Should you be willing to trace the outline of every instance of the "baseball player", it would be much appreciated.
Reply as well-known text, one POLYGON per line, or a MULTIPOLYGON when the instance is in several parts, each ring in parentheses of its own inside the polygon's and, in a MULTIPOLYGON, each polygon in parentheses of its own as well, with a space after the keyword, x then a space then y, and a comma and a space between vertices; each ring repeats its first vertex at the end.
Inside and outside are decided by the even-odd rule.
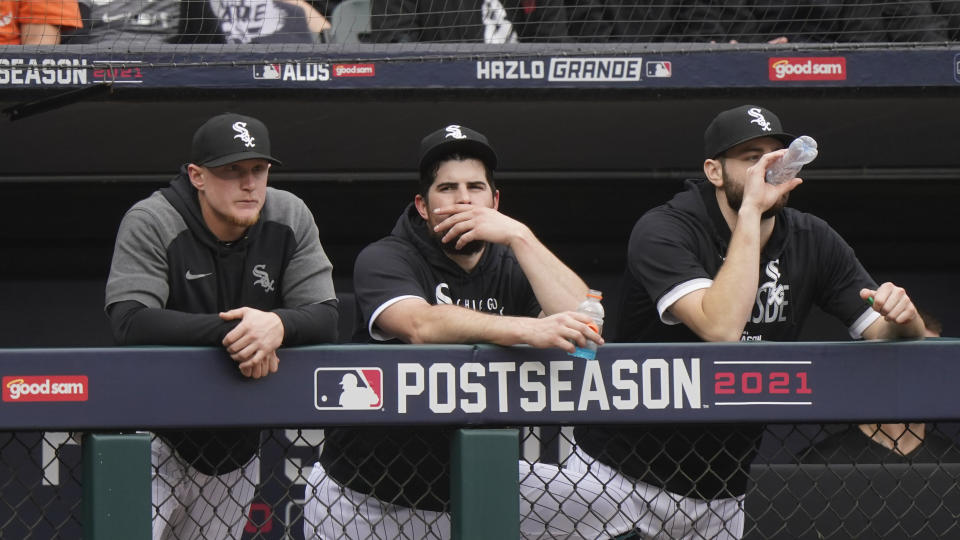
MULTIPOLYGON (((525 344, 574 352, 574 344, 603 341, 589 326, 591 318, 572 311, 587 294, 586 284, 549 251, 525 225, 497 211, 500 197, 492 177, 498 158, 483 135, 464 126, 451 125, 427 135, 422 141, 420 159, 421 191, 401 215, 391 235, 365 248, 355 262, 354 285, 362 324, 357 331, 361 339, 368 342, 525 344)), ((307 539, 424 538, 450 538, 449 488, 451 428, 402 428, 391 429, 327 428, 323 452, 308 481, 304 528, 307 539)), ((521 532, 525 537, 602 538, 631 531, 634 521, 629 511, 622 515, 616 504, 596 481, 546 465, 521 462, 518 469, 521 487, 521 532)))
MULTIPOLYGON (((271 165, 280 163, 271 154, 268 130, 258 119, 229 113, 210 118, 194 134, 191 160, 169 184, 133 206, 125 215, 120 226, 106 289, 106 310, 118 345, 206 345, 225 349, 224 364, 231 363, 243 377, 261 378, 278 371, 278 347, 335 341, 338 315, 331 275, 332 267, 323 250, 311 212, 302 201, 290 193, 266 187, 271 165)), ((244 509, 252 499, 259 476, 259 429, 158 431, 153 443, 153 537, 191 539, 240 538, 246 521, 244 509)))
MULTIPOLYGON (((778 186, 764 182, 765 169, 786 152, 782 147, 794 137, 784 132, 776 115, 762 107, 747 105, 721 112, 705 130, 705 181, 693 181, 669 202, 648 212, 637 222, 630 239, 618 328, 613 331, 620 342, 652 342, 795 340, 813 304, 843 321, 854 339, 922 337, 924 326, 905 290, 889 282, 878 287, 840 236, 819 218, 786 207, 789 193, 801 184, 799 177, 778 186)), ((743 503, 749 465, 762 435, 763 425, 705 425, 697 426, 576 427, 577 450, 569 466, 581 472, 588 469, 607 485, 632 491, 629 501, 643 517, 637 529, 648 537, 725 539, 741 537, 744 528, 743 503)))

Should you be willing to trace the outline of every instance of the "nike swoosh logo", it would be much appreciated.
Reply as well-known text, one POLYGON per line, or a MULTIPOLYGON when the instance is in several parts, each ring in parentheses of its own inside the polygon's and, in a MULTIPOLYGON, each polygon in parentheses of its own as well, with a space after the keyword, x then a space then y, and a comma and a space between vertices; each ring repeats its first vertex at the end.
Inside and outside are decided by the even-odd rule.
POLYGON ((212 275, 212 271, 211 273, 197 274, 192 274, 188 269, 185 276, 187 280, 194 280, 206 277, 212 275))
POLYGON ((116 21, 128 18, 130 14, 126 13, 121 13, 119 14, 104 14, 102 17, 102 22, 106 24, 116 21))

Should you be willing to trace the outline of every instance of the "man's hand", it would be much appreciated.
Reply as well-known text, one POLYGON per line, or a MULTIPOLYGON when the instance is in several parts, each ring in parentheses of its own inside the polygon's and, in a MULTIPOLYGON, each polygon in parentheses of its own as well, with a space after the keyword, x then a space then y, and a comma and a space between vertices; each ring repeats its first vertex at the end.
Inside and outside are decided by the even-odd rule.
POLYGON ((861 289, 859 297, 871 304, 872 308, 883 316, 885 320, 897 324, 908 324, 919 316, 916 308, 904 289, 890 282, 885 282, 877 290, 861 289))
POLYGON ((240 363, 238 367, 241 373, 246 377, 257 379, 268 375, 268 374, 277 372, 279 367, 279 359, 275 351, 266 356, 264 360, 253 359, 240 363))
POLYGON ((495 209, 467 204, 457 204, 438 208, 434 212, 440 216, 449 216, 435 227, 435 232, 444 234, 441 241, 445 243, 456 240, 455 248, 460 248, 472 241, 477 240, 498 244, 508 245, 515 239, 529 233, 529 229, 522 223, 506 216, 495 209))
POLYGON ((883 315, 863 331, 862 336, 866 339, 880 339, 923 338, 925 327, 922 319, 919 315, 916 308, 904 289, 886 281, 876 290, 863 288, 860 292, 860 297, 872 305, 872 309, 883 315))
POLYGON ((595 329, 595 324, 591 318, 584 314, 571 311, 567 311, 539 319, 533 318, 520 318, 516 319, 520 336, 520 342, 539 348, 549 348, 556 347, 570 353, 575 352, 575 346, 585 347, 588 340, 600 345, 605 342, 595 329))
POLYGON ((240 319, 240 323, 226 335, 222 343, 233 360, 238 362, 241 373, 245 376, 259 379, 277 371, 279 362, 276 351, 283 342, 284 330, 280 317, 274 313, 245 307, 220 313, 220 318, 226 321, 240 319))
POLYGON ((778 185, 769 184, 764 180, 767 168, 786 153, 786 149, 776 151, 765 154, 754 164, 746 170, 746 178, 744 184, 743 198, 740 210, 747 210, 754 209, 761 214, 772 207, 782 198, 802 183, 801 178, 796 178, 778 185))

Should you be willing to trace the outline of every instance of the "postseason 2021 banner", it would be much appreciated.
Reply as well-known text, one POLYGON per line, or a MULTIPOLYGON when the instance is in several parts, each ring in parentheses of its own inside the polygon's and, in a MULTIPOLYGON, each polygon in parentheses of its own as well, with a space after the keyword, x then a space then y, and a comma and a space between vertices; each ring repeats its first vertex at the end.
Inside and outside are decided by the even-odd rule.
POLYGON ((243 378, 221 350, 192 348, 9 349, 0 351, 0 421, 5 431, 0 471, 8 480, 0 490, 0 501, 18 501, 17 521, 2 525, 3 537, 80 537, 80 440, 69 431, 248 425, 282 428, 267 431, 261 451, 261 484, 258 498, 251 504, 243 538, 301 538, 301 501, 308 492, 306 479, 325 437, 321 427, 340 424, 376 424, 542 425, 546 424, 735 421, 749 422, 834 421, 960 418, 954 387, 960 372, 960 341, 931 340, 899 343, 704 344, 608 345, 601 347, 596 361, 583 361, 559 351, 485 346, 329 346, 281 350, 280 372, 256 381, 243 378))
POLYGON ((960 378, 960 363, 955 362, 960 343, 936 340, 898 343, 708 344, 618 344, 601 347, 596 361, 585 361, 556 350, 485 346, 325 346, 282 350, 279 372, 260 380, 245 379, 222 350, 194 348, 24 349, 0 351, 0 424, 5 429, 148 429, 191 426, 277 426, 316 427, 357 424, 531 425, 593 423, 726 422, 788 422, 887 419, 960 419, 952 382, 960 378))

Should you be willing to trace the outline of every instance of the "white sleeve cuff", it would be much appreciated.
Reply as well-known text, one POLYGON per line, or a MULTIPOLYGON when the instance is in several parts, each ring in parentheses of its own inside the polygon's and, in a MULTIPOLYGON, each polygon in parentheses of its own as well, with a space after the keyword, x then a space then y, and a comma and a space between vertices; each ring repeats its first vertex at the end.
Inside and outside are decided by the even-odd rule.
POLYGON ((661 321, 666 324, 671 325, 679 324, 680 320, 673 316, 668 310, 673 304, 681 298, 695 291, 708 288, 712 285, 713 280, 706 278, 697 278, 684 282, 676 286, 661 297, 657 304, 657 308, 661 321))
POLYGON ((416 298, 423 299, 422 297, 413 295, 403 295, 391 299, 383 303, 375 310, 370 319, 368 326, 369 335, 375 340, 380 341, 388 341, 397 337, 395 336, 378 331, 375 327, 375 322, 378 316, 386 309, 397 302, 410 298, 416 298))
POLYGON ((875 321, 881 316, 880 313, 868 307, 865 312, 853 323, 849 329, 849 334, 854 340, 861 339, 864 331, 875 321))

